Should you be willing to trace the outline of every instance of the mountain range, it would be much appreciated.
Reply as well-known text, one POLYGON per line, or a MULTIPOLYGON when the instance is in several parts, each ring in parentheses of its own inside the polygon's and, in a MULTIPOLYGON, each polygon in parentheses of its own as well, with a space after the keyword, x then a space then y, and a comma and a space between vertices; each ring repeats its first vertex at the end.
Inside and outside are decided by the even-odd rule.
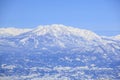
POLYGON ((120 79, 120 35, 108 37, 106 36, 100 36, 93 32, 88 30, 76 28, 69 26, 55 24, 51 25, 40 26, 34 29, 27 29, 7 28, 0 28, 0 76, 0 80, 8 80, 6 79, 13 80, 25 80, 115 80, 120 79))

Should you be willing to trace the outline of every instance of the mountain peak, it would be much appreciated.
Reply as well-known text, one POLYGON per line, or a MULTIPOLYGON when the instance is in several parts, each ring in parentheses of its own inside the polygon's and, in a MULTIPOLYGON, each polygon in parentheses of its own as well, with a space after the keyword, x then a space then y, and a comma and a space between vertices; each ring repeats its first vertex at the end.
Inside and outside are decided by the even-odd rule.
POLYGON ((36 29, 32 30, 32 34, 33 33, 38 36, 48 34, 52 34, 56 36, 61 35, 66 35, 70 36, 70 35, 82 37, 88 40, 94 40, 96 38, 100 39, 100 36, 99 36, 93 32, 88 30, 76 28, 69 26, 67 26, 59 24, 52 24, 54 25, 50 25, 38 26, 36 29))

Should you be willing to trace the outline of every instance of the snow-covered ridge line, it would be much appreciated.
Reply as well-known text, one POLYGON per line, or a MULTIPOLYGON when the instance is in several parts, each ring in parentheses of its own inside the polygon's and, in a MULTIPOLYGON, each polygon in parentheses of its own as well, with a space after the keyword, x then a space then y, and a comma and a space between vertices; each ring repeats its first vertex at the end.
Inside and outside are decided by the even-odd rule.
POLYGON ((0 28, 0 36, 15 36, 29 31, 33 29, 28 29, 16 28, 11 27, 9 28, 0 28))
MULTIPOLYGON (((0 28, 0 36, 14 36, 19 35, 26 32, 31 32, 36 34, 37 35, 43 35, 47 33, 53 33, 54 35, 62 33, 65 34, 69 34, 69 36, 72 32, 72 34, 84 37, 90 40, 94 38, 99 38, 99 39, 104 36, 100 36, 93 32, 85 29, 81 29, 69 26, 67 26, 60 24, 53 24, 51 25, 41 25, 36 28, 32 29, 23 28, 25 29, 19 28, 12 28, 14 27, 6 28, 0 28)), ((108 37, 106 36, 103 37, 109 38, 113 38, 117 40, 120 40, 120 35, 117 35, 115 36, 108 37)))

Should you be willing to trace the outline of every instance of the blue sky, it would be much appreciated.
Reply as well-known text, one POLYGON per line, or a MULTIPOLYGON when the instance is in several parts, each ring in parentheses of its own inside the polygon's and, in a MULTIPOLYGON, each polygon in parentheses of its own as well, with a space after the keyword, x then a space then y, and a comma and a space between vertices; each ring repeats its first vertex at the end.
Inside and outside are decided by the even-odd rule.
POLYGON ((0 27, 8 27, 27 28, 33 28, 39 25, 59 24, 60 24, 77 27, 90 30, 100 35, 111 36, 117 35, 120 34, 120 0, 0 0, 0 27))

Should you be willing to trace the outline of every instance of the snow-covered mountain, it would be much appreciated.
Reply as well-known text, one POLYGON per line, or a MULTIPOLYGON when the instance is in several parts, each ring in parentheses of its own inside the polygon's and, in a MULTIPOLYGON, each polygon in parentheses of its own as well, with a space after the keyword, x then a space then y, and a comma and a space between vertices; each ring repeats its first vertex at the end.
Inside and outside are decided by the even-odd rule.
MULTIPOLYGON (((10 44, 6 43, 8 44, 7 45, 14 47, 25 48, 23 49, 32 50, 36 49, 40 50, 44 49, 51 50, 67 49, 74 50, 78 50, 82 52, 91 51, 97 53, 104 53, 104 51, 108 53, 112 52, 117 53, 119 53, 120 45, 118 45, 119 39, 115 37, 115 39, 113 36, 113 40, 111 37, 102 37, 98 35, 91 31, 82 29, 75 28, 67 26, 54 24, 55 25, 52 25, 40 26, 32 30, 28 31, 24 33, 21 31, 22 33, 10 39, 3 38, 4 44, 5 42, 6 44, 5 40, 7 40, 10 44)), ((1 42, 2 43, 3 45, 3 42, 1 42)), ((2 41, 2 39, 0 40, 2 41)))
POLYGON ((110 79, 119 79, 120 77, 120 41, 119 36, 110 37, 100 36, 93 32, 88 30, 70 27, 71 26, 67 26, 55 24, 54 25, 50 25, 40 26, 34 29, 22 31, 19 30, 21 33, 14 35, 16 36, 8 37, 0 37, 0 56, 1 60, 0 67, 0 79, 8 79, 12 80, 14 76, 15 80, 27 80, 25 79, 33 80, 31 79, 38 80, 50 80, 48 79, 55 80, 86 80, 84 79, 91 80, 97 80, 105 79, 103 80, 110 79), (10 76, 8 77, 5 76, 10 76))
POLYGON ((93 43, 95 46, 94 41, 94 40, 97 41, 101 41, 101 37, 92 32, 87 30, 74 28, 70 27, 67 27, 63 25, 53 25, 49 26, 50 25, 46 26, 39 26, 38 28, 34 29, 31 31, 22 35, 17 36, 20 40, 19 39, 21 45, 22 44, 24 46, 28 46, 32 45, 30 44, 33 43, 32 46, 32 47, 36 48, 41 47, 55 47, 59 46, 57 47, 67 48, 68 46, 71 47, 78 47, 83 44, 83 46, 85 46, 89 44, 89 45, 93 45, 91 44, 93 43), (91 43, 88 42, 93 42, 91 43), (87 43, 84 43, 85 42, 87 43))

